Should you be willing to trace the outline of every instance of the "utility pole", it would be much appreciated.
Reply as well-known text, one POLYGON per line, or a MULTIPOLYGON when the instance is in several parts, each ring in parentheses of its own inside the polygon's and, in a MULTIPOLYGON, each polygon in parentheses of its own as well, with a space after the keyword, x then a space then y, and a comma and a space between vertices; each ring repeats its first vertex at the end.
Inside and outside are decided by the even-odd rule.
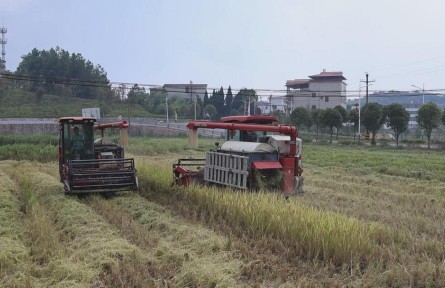
POLYGON ((6 69, 5 58, 6 51, 5 50, 5 46, 7 43, 7 39, 6 41, 5 35, 7 32, 7 28, 3 27, 0 27, 0 35, 1 33, 0 43, 2 47, 1 55, 1 59, 0 61, 2 62, 0 66, 0 72, 2 69, 6 69))
POLYGON ((367 71, 366 74, 366 80, 360 80, 360 82, 364 82, 366 87, 366 99, 365 97, 366 101, 365 104, 368 104, 369 100, 369 91, 368 87, 373 84, 369 84, 376 81, 375 80, 369 81, 369 75, 367 71))
MULTIPOLYGON (((368 72, 365 73, 366 77, 366 81, 360 80, 361 84, 363 82, 365 82, 366 90, 366 101, 365 105, 367 105, 369 102, 369 86, 372 85, 370 82, 375 82, 375 80, 369 81, 369 75, 368 72)), ((365 140, 369 140, 370 135, 368 129, 366 129, 365 140)), ((360 114, 361 110, 361 106, 360 104, 359 115, 359 122, 360 124, 360 119, 361 115, 360 114)), ((359 84, 359 86, 359 103, 360 101, 360 90, 361 88, 359 84)), ((360 142, 360 137, 359 140, 360 142)))
POLYGON ((369 75, 370 74, 366 73, 366 104, 368 104, 368 93, 369 79, 369 75))
POLYGON ((192 91, 193 86, 193 82, 191 80, 190 83, 190 90, 191 100, 194 101, 194 119, 196 122, 197 116, 197 109, 196 104, 197 106, 197 101, 196 97, 197 96, 193 97, 193 89, 192 91))
POLYGON ((168 104, 168 95, 166 92, 166 99, 165 97, 166 105, 166 115, 167 127, 169 127, 169 119, 168 104))

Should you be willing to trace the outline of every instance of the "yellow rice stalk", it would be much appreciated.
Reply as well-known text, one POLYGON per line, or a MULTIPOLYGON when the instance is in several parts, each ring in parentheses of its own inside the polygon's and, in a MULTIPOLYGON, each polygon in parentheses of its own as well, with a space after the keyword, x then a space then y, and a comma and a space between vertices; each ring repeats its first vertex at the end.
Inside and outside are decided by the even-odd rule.
MULTIPOLYGON (((300 254, 309 258, 317 258, 340 265, 353 262, 365 261, 374 255, 376 244, 380 241, 390 241, 389 231, 377 224, 367 224, 356 219, 335 213, 323 211, 302 205, 293 197, 289 204, 285 202, 283 197, 273 193, 245 193, 213 188, 190 187, 186 189, 182 189, 177 193, 182 193, 181 200, 188 199, 201 211, 209 214, 216 218, 224 219, 232 226, 254 237, 268 237, 279 240, 296 250, 300 254)), ((164 186, 162 194, 168 194, 172 197, 177 194, 174 187, 168 191, 164 188, 168 182, 167 178, 161 175, 168 175, 166 168, 153 168, 146 166, 140 173, 141 182, 147 182, 154 189, 159 186, 164 186), (161 177, 149 177, 153 174, 161 177)))
POLYGON ((24 242, 25 234, 25 229, 21 219, 20 205, 19 201, 15 198, 12 192, 16 188, 14 183, 4 172, 0 170, 0 183, 2 183, 0 187, 0 274, 0 287, 26 286, 30 280, 29 272, 30 262, 28 261, 29 251, 24 242))
MULTIPOLYGON (((46 273, 48 278, 43 279, 49 285, 55 285, 60 287, 69 286, 75 283, 85 283, 80 285, 85 287, 86 283, 106 283, 108 277, 122 277, 113 273, 123 273, 120 267, 122 263, 130 263, 130 265, 146 265, 147 261, 143 256, 140 250, 123 239, 104 220, 85 205, 72 198, 64 196, 61 191, 61 186, 56 178, 37 171, 27 163, 18 167, 28 175, 37 198, 38 203, 44 206, 54 223, 62 241, 61 245, 65 247, 62 257, 57 257, 50 260, 46 273)), ((125 279, 129 286, 133 279, 125 279)), ((118 279, 115 281, 123 281, 118 279)))
POLYGON ((232 258, 230 254, 223 250, 228 240, 224 237, 219 236, 210 230, 196 225, 191 225, 172 216, 170 212, 158 205, 149 202, 137 195, 130 195, 126 197, 121 197, 110 200, 112 206, 108 209, 116 209, 129 215, 137 222, 146 242, 152 241, 158 244, 149 252, 161 263, 176 261, 176 275, 173 280, 180 287, 239 287, 242 285, 233 280, 240 277, 241 261, 232 258))

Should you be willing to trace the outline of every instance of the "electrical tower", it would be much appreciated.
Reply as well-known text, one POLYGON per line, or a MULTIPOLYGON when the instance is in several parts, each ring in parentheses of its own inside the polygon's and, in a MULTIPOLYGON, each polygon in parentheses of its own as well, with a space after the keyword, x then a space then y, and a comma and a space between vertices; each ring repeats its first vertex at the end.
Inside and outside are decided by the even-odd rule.
MULTIPOLYGON (((7 32, 7 28, 3 27, 0 27, 0 35, 1 33, 0 43, 2 46, 1 57, 1 61, 3 65, 2 65, 5 70, 5 62, 6 64, 5 57, 6 52, 5 49, 5 45, 7 44, 7 40, 6 40, 5 36, 7 32)), ((1 64, 0 67, 1 69, 1 64)))

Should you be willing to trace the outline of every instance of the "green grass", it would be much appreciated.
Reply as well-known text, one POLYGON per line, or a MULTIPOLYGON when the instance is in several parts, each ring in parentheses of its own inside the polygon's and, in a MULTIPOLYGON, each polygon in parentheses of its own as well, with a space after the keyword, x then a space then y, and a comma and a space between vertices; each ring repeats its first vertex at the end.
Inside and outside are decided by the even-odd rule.
POLYGON ((57 146, 58 144, 58 136, 54 135, 0 135, 0 146, 2 145, 25 144, 38 145, 42 145, 57 146))
POLYGON ((0 160, 25 160, 43 162, 52 162, 57 160, 57 148, 53 146, 47 146, 27 144, 17 144, 11 145, 9 144, 0 146, 0 160))
POLYGON ((193 151, 208 151, 214 147, 215 139, 204 138, 199 140, 199 147, 196 149, 190 150, 187 145, 188 141, 186 137, 179 138, 159 137, 134 137, 129 139, 130 144, 128 150, 131 154, 141 156, 167 155, 172 153, 179 154, 189 155, 193 151))
POLYGON ((57 161, 57 154, 58 136, 50 135, 0 135, 0 160, 25 160, 43 162, 48 162, 57 161))
POLYGON ((109 116, 128 115, 132 117, 152 117, 153 115, 147 112, 144 108, 139 105, 133 104, 129 107, 125 104, 119 102, 115 103, 110 103, 95 99, 68 98, 47 94, 43 95, 41 103, 37 104, 34 99, 34 94, 20 89, 0 89, 0 100, 2 104, 0 107, 0 113, 1 117, 10 118, 16 117, 33 118, 57 118, 67 116, 72 116, 81 115, 82 108, 100 107, 105 116, 109 116))
POLYGON ((314 165, 320 167, 344 167, 354 173, 360 173, 365 174, 373 172, 388 175, 427 180, 436 180, 445 181, 444 167, 445 157, 443 153, 439 151, 429 151, 418 149, 406 149, 400 150, 393 148, 392 149, 353 147, 348 148, 314 145, 308 144, 303 151, 303 160, 305 164, 314 165))

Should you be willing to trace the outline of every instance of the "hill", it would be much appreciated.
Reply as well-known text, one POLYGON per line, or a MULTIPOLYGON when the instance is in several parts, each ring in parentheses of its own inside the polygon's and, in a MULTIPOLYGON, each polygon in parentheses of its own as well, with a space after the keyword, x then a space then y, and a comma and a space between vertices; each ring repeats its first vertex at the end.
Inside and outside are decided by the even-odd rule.
POLYGON ((131 104, 119 102, 112 102, 93 99, 69 98, 47 94, 43 95, 40 103, 36 103, 34 94, 21 89, 0 89, 0 118, 56 118, 66 116, 72 116, 81 115, 82 108, 87 108, 100 107, 103 116, 116 116, 120 115, 124 116, 141 117, 147 117, 154 116, 137 104, 131 104))

